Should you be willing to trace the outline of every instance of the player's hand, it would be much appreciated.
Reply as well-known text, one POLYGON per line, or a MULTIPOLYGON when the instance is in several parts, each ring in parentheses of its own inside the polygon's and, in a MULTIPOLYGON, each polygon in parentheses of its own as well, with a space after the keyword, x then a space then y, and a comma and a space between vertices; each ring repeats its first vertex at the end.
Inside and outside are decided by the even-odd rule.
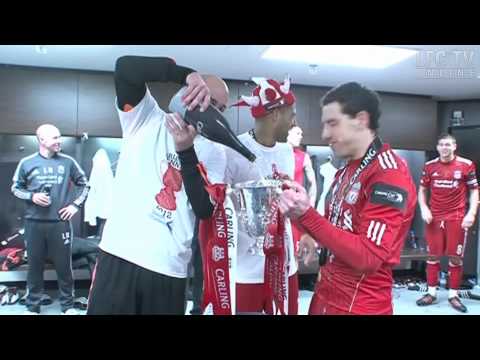
POLYGON ((431 212, 430 209, 426 208, 422 208, 421 210, 421 214, 422 218, 426 224, 430 224, 433 220, 433 217, 431 212))
POLYGON ((304 234, 299 241, 297 256, 299 260, 303 259, 304 266, 308 266, 315 261, 316 253, 318 246, 315 240, 308 234, 304 234))
POLYGON ((279 208, 282 214, 290 218, 295 219, 303 215, 310 207, 310 200, 305 189, 300 185, 293 181, 285 181, 283 186, 289 187, 283 191, 279 198, 279 208))
POLYGON ((473 224, 475 221, 475 216, 472 214, 468 214, 467 212, 467 214, 464 218, 461 225, 464 230, 466 230, 470 228, 473 224))
POLYGON ((188 86, 183 95, 182 99, 185 105, 190 111, 194 109, 198 105, 200 105, 200 111, 205 111, 210 104, 211 94, 210 96, 210 91, 205 82, 199 73, 195 72, 189 74, 186 79, 186 83, 188 86))
POLYGON ((64 221, 69 221, 78 211, 78 210, 75 206, 71 205, 68 206, 59 210, 60 219, 64 221))
POLYGON ((48 207, 50 204, 50 197, 43 193, 34 193, 32 197, 32 202, 39 206, 44 207, 48 207))
POLYGON ((197 133, 194 127, 188 124, 182 119, 178 113, 171 114, 166 114, 166 126, 167 130, 172 136, 174 140, 175 146, 176 151, 182 151, 187 149, 193 146, 194 139, 197 133))

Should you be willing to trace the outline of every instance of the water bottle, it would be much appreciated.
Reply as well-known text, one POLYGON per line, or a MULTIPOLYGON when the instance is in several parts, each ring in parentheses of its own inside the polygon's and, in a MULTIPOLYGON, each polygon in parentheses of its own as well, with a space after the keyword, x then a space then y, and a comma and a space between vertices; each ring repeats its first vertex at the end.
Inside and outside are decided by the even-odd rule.
POLYGON ((49 206, 51 203, 51 192, 53 185, 51 184, 46 184, 43 186, 42 193, 44 193, 47 197, 48 195, 49 201, 49 206))
POLYGON ((256 159, 255 155, 238 140, 225 118, 216 108, 210 105, 204 112, 200 112, 200 107, 198 106, 191 111, 187 109, 182 101, 182 96, 187 87, 182 87, 171 100, 168 108, 172 112, 176 112, 188 123, 194 127, 199 134, 212 141, 222 144, 231 148, 239 153, 253 163, 256 159))

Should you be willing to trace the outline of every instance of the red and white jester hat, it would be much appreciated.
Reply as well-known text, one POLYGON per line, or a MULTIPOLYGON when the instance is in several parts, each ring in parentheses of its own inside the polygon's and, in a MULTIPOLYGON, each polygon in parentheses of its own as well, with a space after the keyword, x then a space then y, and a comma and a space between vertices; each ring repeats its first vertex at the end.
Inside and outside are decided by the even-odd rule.
POLYGON ((282 85, 275 80, 262 78, 254 78, 252 79, 257 85, 253 91, 252 96, 241 96, 242 100, 231 106, 249 106, 253 117, 256 118, 260 118, 265 116, 273 109, 284 106, 293 105, 296 99, 293 93, 290 89, 290 80, 288 75, 282 85))

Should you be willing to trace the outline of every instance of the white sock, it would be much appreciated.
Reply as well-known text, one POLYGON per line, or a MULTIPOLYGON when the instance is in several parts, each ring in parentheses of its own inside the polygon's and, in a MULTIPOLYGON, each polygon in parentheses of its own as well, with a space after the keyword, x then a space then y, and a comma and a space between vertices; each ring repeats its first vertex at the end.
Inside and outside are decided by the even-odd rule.
POLYGON ((434 297, 436 297, 436 291, 437 291, 435 286, 431 287, 433 286, 428 286, 428 294, 429 294, 434 297))
POLYGON ((449 288, 448 298, 450 299, 454 297, 458 297, 458 290, 450 289, 449 288))

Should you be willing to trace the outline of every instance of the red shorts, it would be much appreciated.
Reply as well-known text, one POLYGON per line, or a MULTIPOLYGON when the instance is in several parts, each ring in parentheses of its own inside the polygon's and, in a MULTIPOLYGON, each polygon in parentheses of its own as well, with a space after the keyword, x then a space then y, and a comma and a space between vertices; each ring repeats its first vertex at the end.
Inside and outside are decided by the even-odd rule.
MULTIPOLYGON (((328 302, 320 288, 320 282, 317 282, 315 286, 314 294, 313 294, 309 308, 308 315, 353 315, 357 314, 366 315, 393 315, 393 309, 390 304, 390 306, 381 306, 373 312, 362 311, 358 309, 351 311, 347 311, 337 307, 328 302)), ((344 295, 343 294, 338 296, 340 297, 344 295)), ((338 291, 338 288, 335 289, 338 291)))
POLYGON ((428 254, 434 256, 441 256, 445 255, 450 256, 463 257, 467 238, 467 231, 461 227, 462 220, 447 220, 443 221, 433 221, 429 224, 426 225, 426 240, 428 247, 428 254))
POLYGON ((314 294, 313 294, 309 308, 308 315, 351 315, 351 313, 344 311, 332 306, 328 306, 327 302, 319 290, 319 286, 320 282, 318 280, 315 285, 314 294))
MULTIPOLYGON (((264 283, 252 284, 242 284, 236 283, 236 313, 260 313, 264 311, 267 313, 273 313, 273 309, 272 305, 266 301, 264 290, 264 283)), ((288 315, 298 315, 298 299, 299 295, 298 276, 298 272, 288 278, 288 315)))

